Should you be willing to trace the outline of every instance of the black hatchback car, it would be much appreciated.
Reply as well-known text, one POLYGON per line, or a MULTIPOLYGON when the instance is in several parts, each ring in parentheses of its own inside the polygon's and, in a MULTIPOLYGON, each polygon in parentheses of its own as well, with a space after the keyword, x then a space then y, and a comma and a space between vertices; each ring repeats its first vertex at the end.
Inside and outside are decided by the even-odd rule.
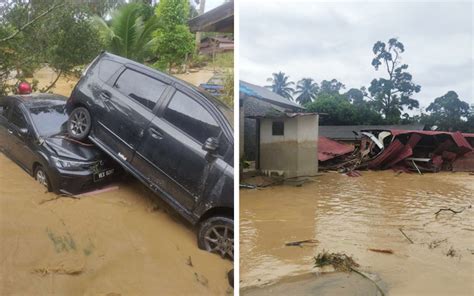
POLYGON ((65 130, 68 117, 65 111, 66 96, 43 94, 31 94, 0 97, 0 150, 6 155, 29 173, 34 176, 36 180, 50 191, 65 194, 76 194, 102 185, 121 169, 114 161, 92 144, 84 143, 68 138, 65 130))
POLYGON ((233 145, 232 110, 207 93, 187 83, 133 61, 104 52, 91 63, 74 89, 67 103, 67 111, 69 115, 68 128, 69 135, 78 140, 89 139, 152 190, 157 193, 191 223, 198 226, 198 243, 201 248, 217 253, 224 257, 233 257, 233 145))

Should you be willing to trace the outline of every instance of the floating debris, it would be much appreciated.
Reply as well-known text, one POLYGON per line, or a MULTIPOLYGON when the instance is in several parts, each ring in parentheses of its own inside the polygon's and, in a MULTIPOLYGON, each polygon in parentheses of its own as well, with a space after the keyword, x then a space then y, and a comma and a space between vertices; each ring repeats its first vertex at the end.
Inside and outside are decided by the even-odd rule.
POLYGON ((332 265, 336 271, 341 271, 346 272, 350 271, 355 267, 359 267, 359 265, 353 259, 353 258, 343 253, 330 253, 324 250, 314 258, 315 262, 315 267, 322 267, 332 265))
POLYGON ((394 252, 393 250, 389 249, 376 249, 370 248, 367 250, 374 252, 389 254, 393 254, 394 252))

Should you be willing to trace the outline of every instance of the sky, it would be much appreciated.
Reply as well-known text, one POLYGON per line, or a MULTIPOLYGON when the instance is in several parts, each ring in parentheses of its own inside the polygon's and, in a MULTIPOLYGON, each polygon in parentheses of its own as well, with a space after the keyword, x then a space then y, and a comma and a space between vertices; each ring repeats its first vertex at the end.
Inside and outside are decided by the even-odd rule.
POLYGON ((381 67, 378 72, 370 65, 373 57, 372 48, 375 42, 379 40, 386 43, 392 37, 398 38, 405 46, 405 51, 402 55, 402 62, 409 65, 408 71, 413 75, 413 81, 421 86, 421 91, 413 96, 420 102, 420 108, 426 108, 434 99, 443 95, 450 90, 456 91, 461 99, 472 105, 474 101, 474 73, 473 2, 394 2, 390 1, 362 2, 281 1, 275 0, 267 1, 239 0, 240 6, 239 61, 240 79, 258 85, 268 85, 267 79, 274 72, 283 71, 295 82, 305 77, 313 78, 318 82, 335 78, 346 85, 346 90, 352 88, 368 87, 372 79, 386 76, 381 67))

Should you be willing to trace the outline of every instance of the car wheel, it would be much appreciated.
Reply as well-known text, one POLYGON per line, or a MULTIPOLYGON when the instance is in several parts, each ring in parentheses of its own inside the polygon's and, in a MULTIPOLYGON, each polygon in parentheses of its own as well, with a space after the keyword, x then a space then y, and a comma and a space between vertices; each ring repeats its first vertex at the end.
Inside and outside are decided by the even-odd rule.
POLYGON ((43 168, 42 166, 38 166, 35 170, 34 177, 35 175, 35 180, 37 181, 49 191, 51 191, 51 187, 48 176, 46 172, 43 168))
POLYGON ((234 236, 233 219, 226 217, 219 216, 215 216, 208 219, 202 222, 199 227, 198 234, 198 244, 200 248, 211 252, 219 254, 223 258, 227 257, 233 260, 234 246, 234 236))
POLYGON ((70 115, 68 121, 67 127, 68 133, 70 137, 76 140, 84 140, 88 135, 91 129, 92 124, 91 120, 91 116, 89 112, 86 108, 82 107, 78 107, 73 110, 70 115))

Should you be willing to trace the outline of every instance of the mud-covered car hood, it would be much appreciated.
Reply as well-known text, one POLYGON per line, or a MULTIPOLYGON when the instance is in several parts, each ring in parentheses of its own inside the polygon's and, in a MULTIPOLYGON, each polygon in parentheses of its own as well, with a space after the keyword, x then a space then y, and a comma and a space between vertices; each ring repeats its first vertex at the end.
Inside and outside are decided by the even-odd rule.
POLYGON ((81 144, 72 140, 68 139, 64 137, 51 137, 44 139, 46 145, 50 147, 57 155, 57 156, 74 160, 85 161, 92 161, 100 159, 105 157, 103 153, 96 147, 89 144, 81 144))

